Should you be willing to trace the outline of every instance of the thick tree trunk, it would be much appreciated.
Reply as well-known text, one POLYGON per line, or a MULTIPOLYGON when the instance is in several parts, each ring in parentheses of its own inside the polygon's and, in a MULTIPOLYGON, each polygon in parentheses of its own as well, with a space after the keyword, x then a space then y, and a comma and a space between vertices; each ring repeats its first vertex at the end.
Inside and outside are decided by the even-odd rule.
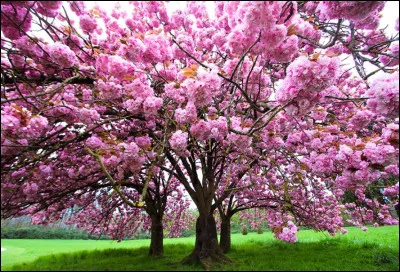
POLYGON ((158 216, 152 216, 151 218, 152 222, 151 231, 151 241, 149 255, 152 256, 158 257, 163 255, 163 234, 162 217, 158 216))
POLYGON ((217 234, 216 223, 213 215, 202 215, 201 213, 196 222, 196 238, 195 247, 192 253, 183 260, 183 263, 188 264, 200 263, 204 269, 209 270, 211 267, 225 263, 232 263, 223 253, 221 249, 218 244, 218 239, 217 234))
POLYGON ((221 217, 221 222, 220 241, 220 248, 222 249, 223 253, 227 253, 230 251, 231 245, 231 232, 230 221, 231 217, 223 217, 222 219, 221 217))

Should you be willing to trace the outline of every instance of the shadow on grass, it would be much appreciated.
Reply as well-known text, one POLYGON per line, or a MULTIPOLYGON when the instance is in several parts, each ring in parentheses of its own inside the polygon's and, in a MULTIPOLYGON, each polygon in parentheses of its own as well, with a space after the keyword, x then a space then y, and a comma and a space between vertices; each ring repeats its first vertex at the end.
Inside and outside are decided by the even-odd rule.
MULTIPOLYGON (((399 271, 399 262, 398 251, 387 247, 382 247, 375 244, 366 242, 359 244, 349 241, 337 239, 328 239, 317 242, 289 244, 278 241, 271 243, 264 243, 260 241, 250 241, 239 246, 234 246, 228 256, 233 260, 234 264, 214 268, 214 270, 334 270, 372 271, 370 270, 399 271)), ((102 271, 129 270, 133 271, 148 270, 202 270, 201 266, 180 265, 180 261, 192 251, 192 244, 173 244, 165 246, 165 257, 155 258, 147 256, 148 248, 144 247, 135 249, 112 249, 88 251, 82 251, 73 253, 52 255, 41 257, 30 263, 24 263, 11 267, 11 270, 56 270, 83 271, 98 270, 102 271)))

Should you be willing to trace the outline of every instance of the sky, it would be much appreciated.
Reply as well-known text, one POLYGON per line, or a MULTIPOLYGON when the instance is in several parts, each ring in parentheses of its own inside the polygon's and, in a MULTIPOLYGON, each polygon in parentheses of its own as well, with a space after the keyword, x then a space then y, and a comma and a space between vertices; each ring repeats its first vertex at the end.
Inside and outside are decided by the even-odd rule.
POLYGON ((380 26, 381 28, 386 26, 387 25, 388 25, 388 29, 392 30, 394 33, 394 29, 395 21, 399 16, 399 5, 400 1, 388 1, 385 6, 384 10, 381 12, 383 16, 381 19, 380 24, 380 26))

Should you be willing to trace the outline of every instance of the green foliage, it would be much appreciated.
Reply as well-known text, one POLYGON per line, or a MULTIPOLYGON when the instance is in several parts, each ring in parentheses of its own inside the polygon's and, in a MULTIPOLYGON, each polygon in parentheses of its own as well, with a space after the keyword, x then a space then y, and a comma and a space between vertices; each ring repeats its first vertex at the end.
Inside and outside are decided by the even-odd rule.
POLYGON ((134 240, 137 239, 150 239, 151 237, 151 236, 150 232, 146 231, 141 231, 143 232, 139 232, 135 233, 132 237, 129 238, 134 240))
POLYGON ((394 255, 389 252, 377 252, 372 255, 372 257, 374 262, 377 266, 378 265, 395 264, 397 261, 397 265, 399 261, 398 256, 394 255))
MULTIPOLYGON (((241 233, 244 225, 247 227, 247 232, 249 233, 253 232, 257 233, 258 232, 258 228, 252 228, 250 222, 246 219, 240 219, 240 213, 237 213, 232 216, 231 221, 231 232, 232 234, 237 233, 241 233)), ((261 220, 257 223, 259 223, 259 227, 266 231, 270 231, 270 229, 266 221, 267 220, 261 220)), ((246 211, 248 213, 255 213, 255 209, 251 209, 246 211)))
POLYGON ((242 235, 247 235, 248 233, 247 226, 244 226, 242 229, 242 235))
MULTIPOLYGON (((325 233, 308 230, 300 231, 298 243, 290 244, 275 240, 272 233, 266 232, 262 234, 250 233, 246 236, 239 234, 232 235, 232 251, 226 255, 234 261, 234 264, 221 267, 217 270, 293 270, 308 271, 312 270, 369 271, 399 271, 399 226, 389 226, 387 227, 371 228, 367 232, 363 232, 358 228, 348 228, 349 232, 345 235, 341 235, 334 237, 329 236, 325 233)), ((139 240, 117 243, 113 241, 58 241, 60 246, 56 246, 57 240, 2 240, 2 246, 9 249, 1 254, 6 261, 12 256, 16 259, 7 266, 2 266, 2 271, 9 270, 73 270, 77 271, 96 270, 132 270, 177 270, 202 271, 201 266, 184 266, 179 263, 193 249, 194 237, 189 238, 165 239, 165 257, 154 259, 148 256, 148 250, 149 240, 139 240), (14 256, 12 251, 17 251, 22 248, 23 244, 28 245, 38 254, 50 247, 54 255, 43 256, 39 258, 23 259, 27 252, 32 252, 30 248, 25 247, 22 252, 16 252, 14 256), (65 249, 74 247, 73 251, 65 254, 65 249), (16 264, 12 268, 10 264, 16 264)))
POLYGON ((40 226, 27 226, 18 228, 12 227, 1 227, 1 239, 80 239, 84 240, 91 239, 110 239, 104 236, 100 237, 97 235, 91 235, 86 232, 82 230, 76 229, 51 228, 47 228, 40 226))
POLYGON ((263 229, 260 227, 258 227, 257 232, 257 234, 262 234, 263 233, 263 229))
POLYGON ((181 237, 190 237, 195 236, 196 232, 195 231, 195 227, 192 227, 192 228, 185 230, 181 232, 181 237))
MULTIPOLYGON (((367 198, 371 199, 375 199, 382 204, 388 203, 388 199, 384 197, 381 191, 383 188, 395 185, 395 184, 400 181, 398 177, 390 176, 389 178, 385 179, 379 179, 373 182, 369 185, 368 185, 365 193, 367 198)), ((360 203, 355 194, 353 191, 345 191, 344 195, 343 196, 343 203, 358 203, 364 206, 366 205, 364 203, 360 203)))
POLYGON ((232 234, 237 233, 241 233, 242 229, 242 227, 240 223, 239 217, 239 213, 236 213, 236 214, 232 216, 231 221, 231 232, 232 234))
POLYGON ((353 203, 357 202, 357 198, 354 192, 350 191, 345 191, 343 197, 343 203, 353 203))
POLYGON ((51 223, 47 225, 32 225, 30 217, 25 216, 16 218, 1 220, 1 239, 79 239, 83 240, 92 239, 98 240, 97 239, 105 240, 103 239, 110 239, 106 236, 102 235, 101 236, 88 234, 87 231, 73 227, 75 226, 67 225, 61 220, 51 223))

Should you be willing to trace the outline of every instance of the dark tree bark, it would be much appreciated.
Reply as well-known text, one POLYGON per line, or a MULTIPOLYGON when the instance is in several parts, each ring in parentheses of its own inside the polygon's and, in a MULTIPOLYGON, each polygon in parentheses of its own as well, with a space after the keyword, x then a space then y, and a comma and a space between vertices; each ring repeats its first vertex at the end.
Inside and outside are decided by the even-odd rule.
POLYGON ((152 223, 151 230, 151 241, 149 253, 150 256, 159 257, 163 255, 163 233, 162 216, 160 216, 154 215, 156 216, 151 216, 152 223))
POLYGON ((195 247, 192 253, 183 260, 183 263, 188 264, 200 263, 204 269, 208 270, 213 266, 232 262, 224 254, 221 248, 219 247, 217 234, 216 223, 213 215, 200 214, 196 222, 196 236, 195 247))
MULTIPOLYGON (((176 176, 185 188, 197 207, 199 212, 199 216, 196 222, 196 237, 195 246, 191 254, 182 261, 185 264, 191 264, 200 263, 206 271, 213 267, 228 263, 232 263, 230 259, 225 256, 218 244, 218 239, 217 234, 216 223, 212 213, 215 209, 212 203, 219 183, 216 178, 214 171, 216 167, 213 167, 214 163, 212 154, 215 148, 211 148, 206 157, 199 155, 203 171, 203 177, 201 181, 197 175, 196 157, 195 159, 194 150, 188 158, 180 157, 183 166, 187 172, 187 176, 180 168, 178 163, 170 153, 165 153, 168 159, 174 167, 176 176), (188 174, 189 180, 187 178, 188 174)), ((213 146, 213 141, 209 141, 210 146, 213 146)))
POLYGON ((220 248, 222 249, 223 253, 227 253, 230 251, 231 247, 231 225, 230 227, 231 216, 227 216, 225 217, 221 217, 221 222, 220 241, 220 248))

